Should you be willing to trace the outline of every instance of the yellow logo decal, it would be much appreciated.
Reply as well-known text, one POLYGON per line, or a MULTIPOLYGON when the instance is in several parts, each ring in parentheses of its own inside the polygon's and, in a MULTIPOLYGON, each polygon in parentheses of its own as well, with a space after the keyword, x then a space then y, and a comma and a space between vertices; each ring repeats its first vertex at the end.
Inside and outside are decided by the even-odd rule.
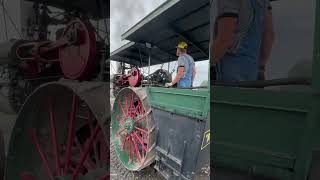
POLYGON ((210 130, 209 130, 205 132, 203 136, 203 139, 201 149, 202 150, 207 147, 210 143, 210 130))

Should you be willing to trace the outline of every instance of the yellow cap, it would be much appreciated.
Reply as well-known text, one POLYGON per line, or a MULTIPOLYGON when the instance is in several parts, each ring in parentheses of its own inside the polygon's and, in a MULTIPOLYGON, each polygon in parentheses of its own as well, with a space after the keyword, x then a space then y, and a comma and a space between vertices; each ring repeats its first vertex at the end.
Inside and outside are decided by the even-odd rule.
POLYGON ((187 49, 188 46, 186 42, 182 41, 178 43, 177 48, 183 49, 187 49))

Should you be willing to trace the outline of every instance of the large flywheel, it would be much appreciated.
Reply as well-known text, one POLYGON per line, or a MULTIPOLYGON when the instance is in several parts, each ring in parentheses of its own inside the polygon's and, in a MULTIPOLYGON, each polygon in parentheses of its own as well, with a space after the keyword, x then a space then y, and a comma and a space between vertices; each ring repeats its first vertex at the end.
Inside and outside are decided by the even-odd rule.
POLYGON ((156 136, 155 123, 153 119, 152 114, 151 108, 147 101, 147 96, 143 88, 124 88, 118 94, 113 107, 111 123, 112 131, 112 142, 114 145, 116 153, 118 157, 124 166, 128 169, 134 171, 138 171, 151 164, 154 160, 155 152, 154 153, 155 145, 155 140, 156 136))
POLYGON ((32 94, 20 111, 16 124, 13 130, 10 142, 6 172, 6 179, 38 180, 51 179, 91 179, 104 180, 109 179, 109 138, 108 108, 106 99, 102 98, 106 91, 106 86, 102 83, 87 83, 51 83, 41 87, 32 94))

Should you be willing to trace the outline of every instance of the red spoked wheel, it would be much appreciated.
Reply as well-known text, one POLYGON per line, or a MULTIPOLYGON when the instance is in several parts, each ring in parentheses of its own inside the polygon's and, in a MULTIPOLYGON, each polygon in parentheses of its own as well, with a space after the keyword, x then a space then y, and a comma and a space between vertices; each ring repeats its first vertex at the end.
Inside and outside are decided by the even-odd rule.
POLYGON ((154 161, 155 135, 155 125, 154 121, 152 117, 152 112, 150 107, 147 101, 147 96, 143 88, 125 88, 120 91, 117 97, 113 107, 112 118, 111 122, 112 128, 112 142, 114 145, 116 153, 118 157, 124 166, 129 170, 136 171, 140 170, 149 165, 154 161))
POLYGON ((135 67, 131 69, 129 79, 128 77, 129 85, 132 87, 137 87, 141 85, 141 81, 142 79, 140 71, 138 68, 135 67))
POLYGON ((89 22, 85 22, 77 19, 68 24, 64 31, 61 39, 68 40, 70 45, 64 47, 59 49, 59 55, 60 65, 63 73, 66 78, 70 79, 84 80, 93 70, 97 62, 96 57, 97 52, 95 31, 93 27, 89 22))
POLYGON ((9 159, 7 175, 8 179, 34 180, 53 179, 93 179, 104 180, 109 179, 109 142, 106 136, 106 131, 105 124, 103 124, 97 119, 89 105, 72 91, 66 91, 59 88, 54 89, 48 89, 45 91, 40 91, 36 96, 32 96, 32 102, 27 104, 22 110, 19 116, 24 116, 25 122, 19 121, 14 130, 9 155, 13 158, 9 159), (20 150, 15 148, 24 148, 24 153, 20 150), (30 122, 29 119, 35 119, 30 122))

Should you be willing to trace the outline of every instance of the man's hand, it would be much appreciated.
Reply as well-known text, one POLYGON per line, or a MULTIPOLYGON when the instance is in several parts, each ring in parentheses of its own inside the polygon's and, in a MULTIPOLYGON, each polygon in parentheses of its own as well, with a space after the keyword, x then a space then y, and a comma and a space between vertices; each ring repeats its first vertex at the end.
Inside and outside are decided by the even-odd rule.
POLYGON ((167 87, 172 87, 172 83, 167 83, 166 82, 165 87, 169 88, 167 87))

